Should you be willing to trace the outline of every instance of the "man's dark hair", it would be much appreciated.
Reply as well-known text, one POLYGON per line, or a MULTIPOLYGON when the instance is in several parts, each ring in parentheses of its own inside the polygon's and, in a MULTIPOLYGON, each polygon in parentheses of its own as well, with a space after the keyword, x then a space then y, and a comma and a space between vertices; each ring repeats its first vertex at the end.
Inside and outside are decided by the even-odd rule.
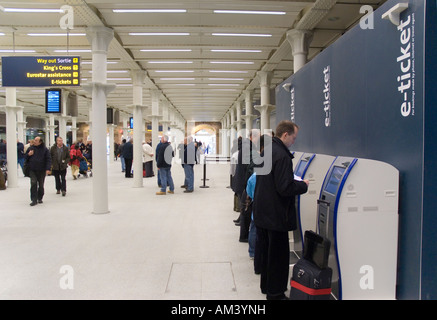
POLYGON ((296 124, 289 120, 282 120, 278 125, 276 129, 276 136, 279 138, 281 138, 284 133, 288 133, 290 135, 294 133, 295 131, 295 129, 299 129, 299 128, 296 124))

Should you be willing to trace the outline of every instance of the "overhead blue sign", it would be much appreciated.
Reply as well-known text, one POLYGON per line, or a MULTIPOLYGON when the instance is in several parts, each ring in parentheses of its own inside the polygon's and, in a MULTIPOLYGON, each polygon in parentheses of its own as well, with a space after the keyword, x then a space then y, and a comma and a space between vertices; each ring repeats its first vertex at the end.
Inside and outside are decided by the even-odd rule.
POLYGON ((45 56, 39 57, 24 57, 2 57, 2 87, 53 87, 76 86, 80 86, 80 57, 49 57, 45 56))

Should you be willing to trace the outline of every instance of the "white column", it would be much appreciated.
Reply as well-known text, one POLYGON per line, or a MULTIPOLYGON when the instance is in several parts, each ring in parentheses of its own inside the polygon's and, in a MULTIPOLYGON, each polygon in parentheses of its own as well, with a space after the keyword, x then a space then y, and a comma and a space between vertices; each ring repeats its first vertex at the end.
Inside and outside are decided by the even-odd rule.
POLYGON ((259 71, 257 74, 259 80, 261 91, 261 105, 255 106, 255 107, 261 114, 261 122, 260 124, 261 134, 263 134, 270 129, 270 114, 272 110, 274 110, 275 106, 270 104, 270 87, 271 81, 273 74, 272 72, 259 71))
POLYGON ((114 161, 114 136, 115 128, 118 126, 114 124, 108 124, 109 140, 109 159, 109 163, 113 163, 114 161))
MULTIPOLYGON (((160 141, 159 140, 159 120, 161 117, 159 114, 160 92, 157 90, 151 90, 152 106, 152 110, 150 118, 151 118, 152 124, 152 146, 155 152, 156 152, 156 148, 160 141)), ((157 172, 156 161, 153 162, 154 168, 154 172, 157 172)))
POLYGON ((53 114, 50 114, 49 117, 49 125, 47 126, 49 134, 48 137, 49 137, 47 141, 46 140, 46 145, 49 146, 55 142, 55 127, 56 129, 55 123, 55 119, 53 114))
POLYGON ((24 116, 23 111, 24 107, 18 107, 17 120, 17 135, 18 141, 23 142, 21 143, 26 144, 26 140, 25 142, 26 137, 25 133, 26 123, 28 122, 24 121, 24 116))
POLYGON ((134 174, 133 183, 133 187, 138 188, 143 187, 143 159, 142 155, 143 153, 142 142, 144 139, 144 132, 143 111, 145 107, 143 104, 143 85, 146 75, 145 71, 139 70, 131 71, 131 75, 133 80, 133 119, 134 123, 133 134, 133 151, 134 155, 133 162, 133 168, 134 174))
POLYGON ((313 32, 306 30, 296 30, 295 29, 287 31, 286 37, 290 44, 291 45, 294 64, 294 74, 302 67, 306 64, 307 60, 309 45, 312 40, 313 36, 313 32))
POLYGON ((77 140, 77 130, 78 132, 77 123, 77 119, 76 117, 72 117, 72 144, 74 144, 77 140))
POLYGON ((98 214, 109 213, 108 202, 108 171, 106 145, 106 139, 107 125, 106 120, 107 96, 109 92, 115 89, 115 85, 111 84, 107 84, 107 54, 110 43, 114 35, 113 29, 98 26, 87 28, 86 33, 92 49, 92 82, 83 88, 89 91, 92 95, 93 147, 93 213, 98 214))
POLYGON ((252 108, 253 100, 253 91, 249 90, 248 90, 246 91, 245 92, 245 115, 242 117, 245 119, 246 125, 246 137, 249 137, 250 131, 252 130, 253 126, 253 121, 256 117, 253 113, 253 106, 252 108))
POLYGON ((7 149, 8 177, 7 184, 8 188, 14 188, 18 186, 17 152, 17 113, 19 109, 16 105, 16 88, 12 87, 6 87, 6 104, 5 108, 6 112, 6 135, 7 149))
POLYGON ((242 122, 243 124, 242 118, 242 114, 241 101, 237 101, 235 105, 236 117, 236 125, 237 137, 240 136, 244 137, 245 135, 243 131, 242 133, 242 122))

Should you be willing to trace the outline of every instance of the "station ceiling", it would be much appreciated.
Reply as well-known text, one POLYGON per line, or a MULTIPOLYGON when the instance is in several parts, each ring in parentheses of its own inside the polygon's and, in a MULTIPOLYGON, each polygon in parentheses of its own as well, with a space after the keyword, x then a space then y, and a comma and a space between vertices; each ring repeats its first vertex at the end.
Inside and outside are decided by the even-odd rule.
MULTIPOLYGON (((91 83, 92 71, 92 56, 90 44, 86 36, 86 28, 93 26, 105 26, 114 30, 115 36, 110 45, 108 56, 108 83, 115 83, 117 87, 108 97, 108 106, 119 110, 122 115, 130 116, 132 111, 126 106, 133 105, 131 70, 142 70, 146 71, 143 94, 143 105, 151 106, 151 90, 158 90, 163 101, 168 101, 170 106, 186 121, 221 121, 229 109, 238 101, 244 100, 246 90, 253 90, 255 103, 260 97, 259 83, 256 75, 258 71, 273 71, 272 89, 293 74, 293 58, 290 45, 286 38, 287 31, 294 29, 308 29, 314 32, 308 55, 309 61, 358 23, 363 14, 360 10, 364 4, 377 8, 386 1, 376 0, 306 0, 294 1, 272 0, 163 0, 159 1, 139 0, 128 1, 110 0, 15 0, 0 2, 0 56, 58 56, 79 55, 81 59, 81 84, 91 83), (61 30, 60 21, 66 12, 61 9, 66 4, 73 9, 74 18, 71 31, 61 30)), ((36 117, 45 117, 44 88, 29 88, 19 87, 17 91, 17 104, 23 106, 25 115, 36 117)), ((92 96, 81 87, 65 89, 77 92, 79 99, 79 122, 88 120, 92 96)), ((5 88, 0 88, 0 105, 5 105, 5 88)))

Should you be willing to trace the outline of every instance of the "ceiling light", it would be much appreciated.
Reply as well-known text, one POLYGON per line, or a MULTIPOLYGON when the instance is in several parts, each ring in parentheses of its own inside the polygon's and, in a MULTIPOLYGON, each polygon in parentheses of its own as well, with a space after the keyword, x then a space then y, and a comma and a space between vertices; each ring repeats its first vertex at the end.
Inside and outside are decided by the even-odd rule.
POLYGON ((160 73, 194 73, 194 71, 192 70, 158 70, 153 72, 160 73))
POLYGON ((189 49, 142 49, 139 51, 144 52, 190 52, 193 50, 189 49))
POLYGON ((59 9, 46 9, 28 8, 3 8, 0 10, 6 12, 25 13, 63 13, 63 10, 59 9))
POLYGON ((33 50, 22 50, 16 49, 18 50, 8 49, 0 49, 0 53, 34 53, 37 51, 33 50))
POLYGON ((221 70, 209 70, 210 73, 241 73, 245 74, 249 72, 247 71, 237 71, 221 70))
POLYGON ((240 86, 240 84, 207 84, 210 86, 240 86))
POLYGON ((54 36, 86 36, 86 34, 84 33, 29 33, 26 35, 31 36, 45 36, 43 37, 49 36, 47 37, 54 36))
POLYGON ((245 62, 229 61, 210 61, 211 64, 235 64, 248 65, 252 65, 255 63, 253 62, 245 62))
POLYGON ((259 50, 253 50, 235 49, 212 49, 211 52, 223 52, 240 53, 260 53, 263 51, 259 50))
MULTIPOLYGON (((107 70, 107 73, 128 73, 128 71, 126 70, 107 70)), ((90 69, 89 73, 93 73, 92 69, 91 71, 90 69)))
POLYGON ((271 11, 250 11, 232 10, 214 10, 214 13, 219 13, 238 14, 249 14, 268 15, 285 15, 286 13, 287 12, 271 11))
POLYGON ((113 12, 116 13, 185 13, 188 11, 184 9, 113 9, 113 12))
POLYGON ((242 78, 209 78, 209 80, 214 81, 244 81, 244 79, 242 78))
POLYGON ((61 50, 54 50, 54 52, 59 53, 87 53, 92 51, 89 49, 73 49, 65 50, 67 49, 63 49, 61 50))
POLYGON ((153 64, 191 64, 194 62, 192 61, 148 61, 148 63, 153 64))
POLYGON ((159 80, 166 81, 192 81, 196 79, 194 78, 162 78, 159 80))
POLYGON ((141 32, 137 33, 133 32, 130 32, 129 35, 134 36, 188 36, 191 34, 189 33, 151 33, 141 32))
POLYGON ((212 33, 213 36, 226 36, 243 37, 272 37, 272 35, 270 34, 247 34, 229 33, 212 33))
POLYGON ((116 81, 130 81, 133 79, 129 78, 108 78, 105 80, 116 81))
POLYGON ((5 36, 5 34, 4 33, 0 33, 0 36, 5 36))

